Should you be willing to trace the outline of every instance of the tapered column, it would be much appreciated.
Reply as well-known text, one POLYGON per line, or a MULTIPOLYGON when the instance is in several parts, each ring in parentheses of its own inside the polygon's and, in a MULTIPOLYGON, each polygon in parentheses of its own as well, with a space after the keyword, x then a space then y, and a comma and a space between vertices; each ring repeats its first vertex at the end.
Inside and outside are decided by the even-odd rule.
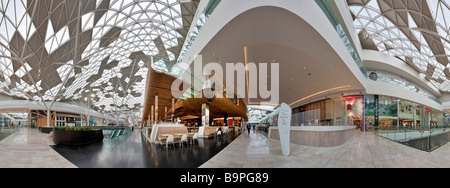
POLYGON ((152 125, 154 122, 154 107, 152 104, 151 109, 151 121, 150 121, 152 125))
POLYGON ((50 127, 50 118, 51 116, 50 111, 51 110, 47 109, 47 127, 50 127))
POLYGON ((155 121, 156 119, 155 123, 158 124, 159 123, 158 120, 159 119, 158 112, 158 97, 159 96, 155 95, 155 121))
POLYGON ((167 121, 167 106, 165 106, 164 111, 165 109, 164 120, 166 123, 167 121))
POLYGON ((33 128, 31 126, 31 111, 32 110, 28 109, 28 116, 27 114, 28 126, 29 128, 33 128))
POLYGON ((174 110, 175 112, 174 108, 175 100, 176 99, 172 98, 172 117, 171 118, 172 122, 175 122, 174 115, 174 110))
POLYGON ((202 125, 205 126, 209 126, 209 105, 205 103, 206 104, 202 104, 202 125))

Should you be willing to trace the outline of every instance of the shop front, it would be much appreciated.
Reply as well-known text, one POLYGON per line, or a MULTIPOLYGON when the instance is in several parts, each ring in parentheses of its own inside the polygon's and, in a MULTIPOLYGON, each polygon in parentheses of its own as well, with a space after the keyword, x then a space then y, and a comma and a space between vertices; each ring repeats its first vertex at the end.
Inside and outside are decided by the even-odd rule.
POLYGON ((372 128, 385 129, 397 128, 431 127, 444 126, 444 112, 416 103, 409 101, 388 96, 370 95, 365 95, 365 125, 368 130, 372 128))
POLYGON ((292 126, 355 126, 357 130, 373 130, 374 128, 381 129, 392 129, 418 127, 431 127, 444 126, 450 123, 450 115, 445 115, 446 119, 444 123, 444 113, 440 111, 421 104, 389 96, 377 95, 353 95, 351 96, 341 96, 322 100, 303 105, 292 110, 292 126))

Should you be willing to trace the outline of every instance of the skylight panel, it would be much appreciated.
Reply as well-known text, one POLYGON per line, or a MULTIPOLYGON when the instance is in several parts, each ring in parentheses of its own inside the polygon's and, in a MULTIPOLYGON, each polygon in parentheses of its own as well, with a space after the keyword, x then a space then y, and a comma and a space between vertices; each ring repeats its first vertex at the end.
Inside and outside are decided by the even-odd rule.
POLYGON ((368 19, 370 18, 369 14, 367 9, 364 9, 360 12, 359 17, 362 17, 368 19))
POLYGON ((175 60, 175 56, 172 52, 168 51, 167 51, 169 58, 170 62, 171 61, 175 60))
POLYGON ((168 17, 172 16, 170 9, 171 8, 165 8, 162 12, 164 16, 170 16, 168 17))
MULTIPOLYGON (((164 48, 170 48, 178 45, 178 38, 184 37, 175 30, 183 27, 180 3, 190 1, 169 0, 147 1, 109 0, 108 8, 97 9, 101 6, 106 5, 104 0, 95 0, 92 7, 79 9, 82 13, 80 19, 80 30, 69 34, 69 24, 74 22, 66 23, 58 18, 58 31, 50 17, 42 17, 41 13, 56 13, 67 16, 61 19, 68 18, 77 11, 64 2, 54 3, 54 7, 65 7, 60 10, 47 7, 45 12, 40 11, 41 6, 38 7, 38 14, 34 15, 44 18, 37 29, 29 15, 33 10, 26 10, 29 3, 23 0, 5 0, 0 2, 0 30, 0 42, 7 48, 12 37, 16 32, 26 40, 39 31, 43 40, 43 46, 53 58, 52 63, 58 62, 60 57, 67 57, 74 48, 72 43, 65 51, 58 52, 58 48, 75 38, 75 33, 80 35, 92 29, 92 39, 82 38, 85 49, 77 52, 83 59, 75 69, 72 62, 63 65, 44 67, 44 70, 56 72, 62 80, 75 76, 72 84, 65 89, 62 99, 60 96, 57 100, 74 99, 81 98, 81 92, 73 93, 77 91, 84 91, 85 87, 92 86, 100 86, 116 76, 121 77, 120 69, 130 65, 133 61, 129 59, 133 52, 142 52, 149 57, 161 53, 153 42, 156 38, 161 37, 164 48), (104 36, 112 27, 120 27, 124 29, 120 34, 120 40, 114 42, 107 46, 100 47, 100 42, 104 36), (119 61, 118 65, 104 70, 100 70, 100 64, 108 56, 108 62, 119 61), (94 80, 87 80, 98 73, 102 73, 101 78, 94 80), (95 22, 95 16, 103 16, 95 22), (62 54, 54 54, 56 52, 62 54)), ((27 64, 14 71, 10 59, 0 57, 0 67, 5 78, 5 82, 11 82, 10 77, 14 75, 20 78, 25 76, 30 71, 37 72, 27 64)), ((137 74, 144 78, 141 82, 134 84, 129 88, 141 88, 134 91, 141 93, 140 97, 134 97, 129 94, 125 96, 126 103, 131 107, 143 100, 142 90, 145 86, 148 68, 140 66, 137 74)), ((30 87, 22 80, 18 80, 21 90, 32 92, 34 96, 37 92, 35 87, 30 87)), ((47 93, 42 94, 46 100, 53 100, 58 88, 53 87, 47 93)), ((0 56, 11 56, 10 50, 0 46, 0 56)), ((169 60, 175 60, 175 55, 166 49, 162 49, 166 53, 169 60)), ((166 71, 165 62, 158 64, 160 70, 166 71)), ((34 42, 31 47, 33 51, 39 48, 38 43, 34 42)), ((9 91, 17 96, 24 91, 9 91)), ((125 80, 131 84, 132 77, 129 77, 125 80)), ((110 106, 111 103, 105 102, 105 106, 110 106)), ((123 99, 114 94, 111 96, 123 99)))
POLYGON ((159 13, 160 12, 166 7, 165 5, 158 2, 155 2, 154 4, 156 7, 156 11, 157 9, 159 13))
MULTIPOLYGON (((66 25, 64 28, 63 28, 53 36, 49 35, 49 33, 47 33, 47 37, 49 37, 46 41, 45 46, 49 54, 56 50, 61 45, 68 41, 70 38, 68 28, 66 25)), ((49 31, 51 27, 52 32, 53 30, 53 29, 50 22, 49 23, 49 31)), ((48 30, 47 32, 49 32, 48 30)))
POLYGON ((115 10, 120 10, 123 6, 123 4, 124 0, 115 0, 111 2, 110 9, 115 10))
POLYGON ((93 13, 89 13, 82 16, 82 30, 83 32, 93 28, 94 26, 94 13, 92 12, 93 13))
POLYGON ((134 14, 130 17, 135 21, 139 21, 139 19, 140 19, 142 15, 145 15, 142 13, 138 14, 134 14))
POLYGON ((20 33, 24 40, 28 40, 35 32, 36 31, 36 27, 34 25, 31 21, 31 19, 28 14, 25 14, 22 20, 21 21, 20 25, 18 26, 17 31, 20 33))
POLYGON ((406 14, 408 15, 408 23, 410 28, 417 28, 417 26, 413 18, 412 18, 410 13, 406 14))
POLYGON ((133 12, 133 10, 135 6, 134 2, 131 6, 128 6, 124 9, 120 11, 124 13, 126 13, 124 14, 131 15, 133 12))
POLYGON ((20 78, 21 78, 27 73, 22 69, 18 69, 15 74, 20 78))
POLYGON ((1 29, 0 30, 0 35, 1 39, 6 40, 5 44, 6 43, 8 43, 11 39, 15 30, 15 29, 11 23, 5 18, 7 17, 1 17, 0 20, 0 28, 3 28, 1 29))
POLYGON ((68 28, 67 26, 61 29, 61 30, 57 32, 55 36, 56 38, 60 45, 61 44, 62 44, 69 40, 69 35, 68 28))
POLYGON ((53 26, 51 20, 48 21, 48 22, 46 34, 46 38, 45 41, 47 41, 51 39, 54 35, 54 31, 53 26))
POLYGON ((155 10, 157 10, 156 4, 154 1, 149 7, 148 9, 153 10, 157 11, 155 10))
POLYGON ((362 17, 358 19, 361 25, 361 26, 365 28, 370 22, 370 20, 366 18, 362 18, 362 17))
POLYGON ((67 63, 64 65, 60 66, 57 70, 58 73, 61 79, 66 79, 74 76, 75 75, 73 71, 72 64, 73 66, 73 60, 71 60, 71 61, 67 63))
POLYGON ((139 6, 140 6, 142 10, 146 10, 147 8, 148 7, 149 7, 152 2, 139 2, 139 6))

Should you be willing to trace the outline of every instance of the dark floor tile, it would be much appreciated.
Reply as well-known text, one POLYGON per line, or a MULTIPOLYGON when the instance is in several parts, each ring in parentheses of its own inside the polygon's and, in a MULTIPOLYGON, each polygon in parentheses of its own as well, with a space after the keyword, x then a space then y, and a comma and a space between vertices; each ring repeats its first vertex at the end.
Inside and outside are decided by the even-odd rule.
POLYGON ((211 138, 199 139, 198 143, 194 145, 180 147, 176 143, 176 147, 167 149, 160 145, 149 143, 145 137, 141 134, 139 130, 136 130, 130 134, 117 137, 112 139, 106 138, 102 142, 84 146, 64 146, 56 145, 50 146, 56 151, 75 165, 81 168, 197 168, 214 156, 234 140, 238 135, 231 134, 228 138, 221 139, 219 138, 211 138))

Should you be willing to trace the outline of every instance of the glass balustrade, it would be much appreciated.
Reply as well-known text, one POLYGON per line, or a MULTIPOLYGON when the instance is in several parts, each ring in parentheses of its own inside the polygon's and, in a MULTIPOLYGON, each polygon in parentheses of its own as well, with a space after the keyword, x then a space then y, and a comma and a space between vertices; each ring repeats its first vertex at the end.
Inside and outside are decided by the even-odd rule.
POLYGON ((355 49, 356 49, 349 39, 349 34, 344 30, 343 26, 336 15, 331 6, 327 0, 315 0, 315 1, 319 6, 327 17, 330 22, 333 26, 350 54, 361 71, 361 72, 367 79, 367 70, 362 62, 360 57, 358 53, 355 49))
POLYGON ((106 126, 104 127, 95 127, 95 129, 99 129, 102 130, 103 134, 105 138, 113 138, 126 134, 130 134, 132 130, 131 129, 130 127, 118 127, 110 126, 106 126))
POLYGON ((450 126, 441 126, 427 127, 412 126, 408 127, 379 127, 374 129, 374 134, 405 145, 421 150, 429 152, 433 151, 438 148, 446 144, 450 141, 450 126))

